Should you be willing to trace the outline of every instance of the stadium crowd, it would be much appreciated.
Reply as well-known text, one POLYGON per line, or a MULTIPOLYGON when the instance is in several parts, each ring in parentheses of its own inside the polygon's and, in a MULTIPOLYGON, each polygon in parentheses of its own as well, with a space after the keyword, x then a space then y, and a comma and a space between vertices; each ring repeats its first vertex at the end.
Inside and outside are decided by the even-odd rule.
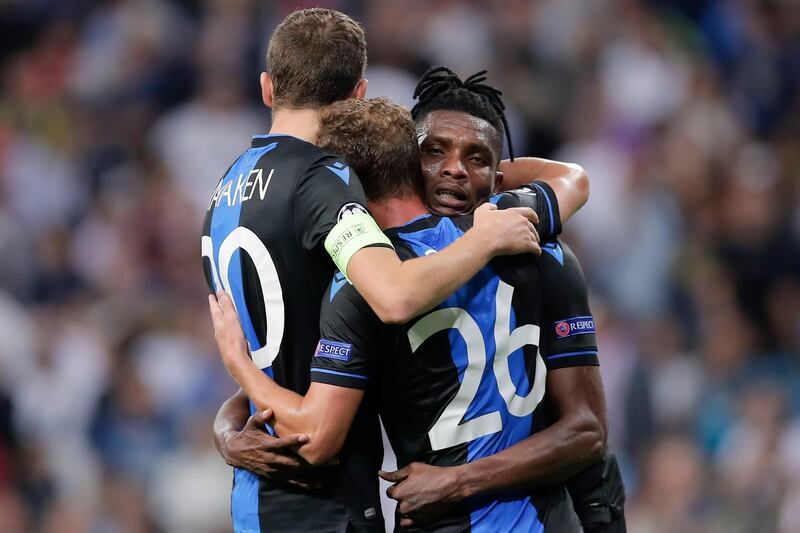
POLYGON ((252 136, 268 129, 269 113, 259 101, 258 83, 268 32, 292 9, 316 4, 343 10, 365 24, 369 47, 368 96, 388 96, 408 106, 417 76, 432 64, 448 64, 463 76, 488 67, 491 83, 504 90, 516 153, 578 162, 590 173, 591 202, 569 223, 565 236, 579 255, 590 282, 611 424, 611 445, 622 461, 628 494, 628 524, 631 532, 800 532, 800 2, 773 0, 500 0, 259 2, 255 0, 11 0, 0 8, 0 532, 213 532, 229 530, 230 472, 213 448, 210 426, 217 407, 234 388, 214 351, 199 249, 200 225, 214 184, 252 136))

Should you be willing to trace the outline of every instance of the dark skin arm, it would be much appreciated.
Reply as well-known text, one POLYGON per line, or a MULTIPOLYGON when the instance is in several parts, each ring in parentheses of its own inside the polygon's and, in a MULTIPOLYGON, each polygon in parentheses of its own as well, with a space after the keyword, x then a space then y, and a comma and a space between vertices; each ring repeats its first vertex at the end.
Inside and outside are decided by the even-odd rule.
POLYGON ((469 463, 453 467, 438 467, 420 463, 413 463, 395 472, 379 472, 382 478, 395 484, 387 490, 387 495, 398 501, 398 509, 401 515, 401 525, 424 524, 445 514, 461 501, 470 497, 523 488, 530 489, 561 482, 591 464, 602 459, 606 450, 607 420, 605 398, 598 366, 582 366, 551 370, 547 376, 547 400, 557 419, 553 425, 494 455, 469 463))
POLYGON ((308 436, 299 434, 278 438, 272 436, 265 430, 265 424, 273 416, 270 410, 258 412, 250 417, 249 402, 245 394, 240 390, 222 404, 213 423, 214 442, 218 451, 228 465, 237 468, 246 469, 260 476, 284 481, 305 488, 313 488, 319 485, 318 478, 323 470, 312 467, 296 453, 297 449, 308 441, 308 436))
POLYGON ((533 157, 515 158, 513 162, 509 160, 502 160, 497 170, 503 174, 502 189, 508 190, 520 187, 534 180, 540 180, 545 182, 553 189, 558 199, 559 209, 562 225, 585 204, 589 196, 589 176, 580 165, 533 157))

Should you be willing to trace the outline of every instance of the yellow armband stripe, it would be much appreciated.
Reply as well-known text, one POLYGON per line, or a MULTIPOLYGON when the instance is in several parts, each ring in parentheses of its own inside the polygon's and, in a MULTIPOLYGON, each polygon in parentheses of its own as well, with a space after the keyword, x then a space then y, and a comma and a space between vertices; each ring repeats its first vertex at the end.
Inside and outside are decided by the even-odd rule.
POLYGON ((390 241, 370 215, 366 213, 356 213, 343 218, 332 228, 324 242, 325 247, 339 270, 347 277, 347 265, 354 254, 364 247, 372 245, 387 245, 393 248, 390 241))

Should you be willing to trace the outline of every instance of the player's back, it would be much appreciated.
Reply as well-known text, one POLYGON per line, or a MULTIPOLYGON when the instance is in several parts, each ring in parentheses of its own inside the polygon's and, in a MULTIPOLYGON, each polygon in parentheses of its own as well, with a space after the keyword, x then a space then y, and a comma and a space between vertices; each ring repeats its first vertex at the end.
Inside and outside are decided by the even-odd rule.
MULTIPOLYGON (((203 226, 202 251, 206 276, 212 291, 223 287, 233 299, 256 365, 282 386, 304 395, 309 385, 309 367, 318 336, 320 300, 335 268, 324 246, 325 238, 338 221, 352 211, 363 212, 364 196, 360 183, 341 159, 297 138, 281 135, 255 136, 251 147, 236 160, 219 183, 212 196, 203 226)), ((258 477, 244 470, 235 470, 232 510, 235 531, 335 531, 347 518, 347 503, 342 484, 346 484, 347 472, 340 473, 323 492, 311 493, 258 477)), ((377 527, 383 524, 379 514, 368 517, 377 527)))
MULTIPOLYGON (((437 308, 397 331, 391 356, 380 359, 381 414, 400 466, 416 460, 439 466, 453 466, 495 454, 530 436, 545 392, 546 368, 538 349, 541 317, 541 294, 536 261, 532 255, 492 262, 437 308)), ((430 530, 444 531, 515 530, 535 531, 542 527, 529 494, 515 493, 502 498, 470 503, 444 520, 430 526, 430 530)), ((471 217, 447 218, 423 217, 401 228, 387 232, 401 257, 423 256, 440 250, 461 236, 472 225, 471 217)))

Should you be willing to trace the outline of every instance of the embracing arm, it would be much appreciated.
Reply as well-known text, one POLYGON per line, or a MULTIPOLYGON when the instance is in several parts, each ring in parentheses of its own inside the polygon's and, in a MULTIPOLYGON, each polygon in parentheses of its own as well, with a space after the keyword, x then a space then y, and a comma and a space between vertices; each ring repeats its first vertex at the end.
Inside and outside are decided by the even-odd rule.
POLYGON ((507 190, 520 187, 535 180, 539 180, 548 184, 554 191, 558 200, 561 222, 564 223, 586 203, 589 197, 589 176, 580 165, 532 157, 514 158, 514 161, 506 160, 501 161, 498 170, 503 173, 503 189, 507 190))
POLYGON ((214 442, 218 451, 223 458, 228 461, 226 444, 230 439, 244 428, 249 416, 248 399, 241 389, 222 404, 214 420, 213 427, 214 442))
POLYGON ((440 303, 488 263, 494 256, 533 252, 541 253, 534 225, 538 220, 531 208, 497 210, 491 205, 476 211, 473 227, 459 240, 437 254, 402 262, 392 250, 390 242, 367 211, 363 190, 353 171, 335 156, 324 156, 308 168, 298 180, 293 203, 294 215, 292 229, 299 245, 315 258, 324 259, 323 254, 329 255, 337 269, 353 283, 382 321, 389 323, 403 323, 440 303))
MULTIPOLYGON (((210 294, 209 301, 216 338, 226 369, 242 388, 245 395, 261 410, 271 410, 274 414, 273 426, 279 435, 301 434, 303 438, 297 454, 313 465, 327 464, 341 448, 364 393, 362 390, 314 382, 304 397, 280 386, 258 369, 249 357, 248 347, 232 301, 226 292, 219 291, 216 298, 210 294)), ((230 423, 222 419, 218 425, 221 431, 230 423)), ((242 399, 234 397, 228 402, 240 403, 242 399)), ((231 403, 230 409, 235 409, 235 403, 231 403)), ((215 435, 218 429, 215 421, 215 435)))
POLYGON ((266 420, 272 417, 272 411, 259 411, 250 416, 248 399, 240 389, 220 407, 214 422, 213 429, 215 445, 226 463, 233 467, 248 470, 260 476, 279 480, 304 488, 319 486, 319 470, 312 467, 295 452, 298 448, 309 441, 306 435, 294 434, 281 437, 274 437, 267 432, 265 426, 266 420))
POLYGON ((462 497, 466 497, 524 487, 531 488, 561 482, 590 464, 601 460, 605 454, 607 427, 605 400, 598 366, 581 366, 557 369, 549 372, 547 378, 547 392, 557 421, 546 429, 497 454, 457 467, 461 469, 459 487, 462 497))
POLYGON ((603 457, 606 449, 607 419, 604 392, 598 364, 595 328, 588 302, 588 291, 583 273, 577 258, 565 243, 553 242, 555 256, 548 253, 537 262, 541 278, 543 310, 540 349, 548 368, 545 400, 556 421, 550 426, 500 453, 464 466, 463 490, 468 495, 507 489, 521 486, 532 487, 559 482, 603 457))
MULTIPOLYGON (((308 436, 308 442, 298 449, 298 454, 312 465, 326 464, 338 454, 344 442, 364 394, 363 390, 313 382, 305 396, 301 396, 276 384, 247 359, 249 368, 232 371, 234 378, 241 383, 259 409, 271 409, 274 414, 274 427, 277 434, 281 435, 301 433, 308 436)), ((241 367, 246 366, 243 360, 241 367)))
POLYGON ((388 489, 387 494, 398 501, 402 525, 431 520, 467 497, 522 487, 536 487, 561 481, 590 464, 602 458, 606 447, 606 411, 602 383, 599 372, 593 320, 588 305, 588 294, 584 277, 577 259, 568 246, 553 241, 553 254, 544 254, 538 262, 542 286, 543 311, 540 348, 548 369, 546 381, 546 401, 556 420, 551 426, 496 454, 471 463, 452 467, 437 467, 415 462, 393 473, 381 473, 381 477, 396 484, 388 489))
POLYGON ((534 488, 563 481, 586 466, 602 459, 606 448, 606 415, 602 383, 597 366, 581 366, 558 369, 548 373, 546 385, 551 404, 558 419, 553 425, 498 453, 473 462, 451 467, 439 467, 416 462, 394 472, 379 472, 382 478, 395 484, 386 491, 388 496, 397 500, 402 526, 427 522, 442 515, 466 498, 522 488, 534 488))
POLYGON ((364 247, 357 251, 345 265, 338 265, 381 320, 386 323, 404 323, 423 312, 436 306, 475 275, 493 256, 527 252, 541 253, 532 225, 539 220, 530 208, 517 208, 498 210, 492 205, 486 204, 475 211, 475 225, 459 239, 438 253, 402 262, 392 249, 381 247, 364 247))

